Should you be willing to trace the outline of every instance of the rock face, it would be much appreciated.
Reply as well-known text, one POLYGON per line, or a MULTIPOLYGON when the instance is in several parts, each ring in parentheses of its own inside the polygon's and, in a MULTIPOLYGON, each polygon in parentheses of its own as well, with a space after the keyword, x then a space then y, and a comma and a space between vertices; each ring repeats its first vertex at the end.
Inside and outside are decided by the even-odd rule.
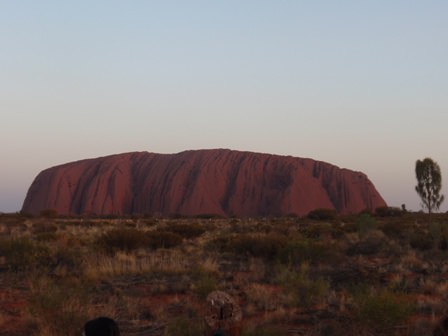
POLYGON ((22 210, 34 214, 46 209, 55 209, 61 214, 106 214, 123 215, 128 214, 175 215, 194 215, 209 214, 225 216, 269 216, 293 214, 304 215, 317 208, 332 208, 343 214, 354 213, 387 205, 365 174, 339 168, 330 164, 309 159, 220 149, 187 151, 176 154, 157 154, 145 152, 127 153, 69 163, 43 170, 35 179, 28 191, 22 210))

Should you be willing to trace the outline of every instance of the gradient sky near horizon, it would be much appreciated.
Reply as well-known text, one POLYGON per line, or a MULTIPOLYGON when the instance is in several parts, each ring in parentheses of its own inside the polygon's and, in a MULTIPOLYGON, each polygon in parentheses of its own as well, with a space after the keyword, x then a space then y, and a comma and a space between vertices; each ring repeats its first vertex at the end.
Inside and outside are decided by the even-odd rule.
MULTIPOLYGON (((440 164, 444 180, 443 193, 448 194, 448 60, 448 2, 444 0, 377 0, 303 1, 299 0, 151 1, 80 0, 72 1, 0 1, 0 116, 2 125, 0 135, 0 212, 19 211, 29 186, 40 170, 70 161, 132 151, 174 153, 189 149, 224 148, 312 158, 366 173, 389 205, 420 210, 420 201, 414 189, 416 183, 414 168, 416 160, 431 157, 440 164)), ((448 210, 447 200, 440 211, 448 210)))

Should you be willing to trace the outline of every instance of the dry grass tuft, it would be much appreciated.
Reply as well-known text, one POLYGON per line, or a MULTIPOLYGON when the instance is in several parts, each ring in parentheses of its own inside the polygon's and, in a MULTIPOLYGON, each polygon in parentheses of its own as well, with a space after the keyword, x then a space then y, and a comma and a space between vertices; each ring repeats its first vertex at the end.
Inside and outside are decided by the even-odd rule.
POLYGON ((188 261, 177 251, 159 250, 143 256, 138 257, 135 253, 117 252, 112 256, 101 254, 97 254, 86 257, 83 264, 84 274, 88 279, 95 280, 126 275, 134 275, 148 273, 168 273, 179 274, 187 271, 189 266, 188 261))

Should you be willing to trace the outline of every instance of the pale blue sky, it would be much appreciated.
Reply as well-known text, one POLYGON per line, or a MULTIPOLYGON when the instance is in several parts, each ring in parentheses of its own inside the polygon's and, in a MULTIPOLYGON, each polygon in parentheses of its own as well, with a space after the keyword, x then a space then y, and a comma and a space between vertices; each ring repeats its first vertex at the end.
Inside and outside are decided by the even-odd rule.
POLYGON ((440 164, 445 183, 448 187, 448 159, 445 148, 448 144, 448 35, 448 2, 444 0, 286 1, 239 0, 209 1, 32 1, 0 1, 0 112, 2 127, 0 134, 0 212, 20 210, 27 189, 36 175, 45 168, 74 160, 132 151, 171 153, 189 149, 226 148, 313 158, 366 173, 389 204, 419 210, 419 199, 415 192, 414 163, 428 155, 440 164))

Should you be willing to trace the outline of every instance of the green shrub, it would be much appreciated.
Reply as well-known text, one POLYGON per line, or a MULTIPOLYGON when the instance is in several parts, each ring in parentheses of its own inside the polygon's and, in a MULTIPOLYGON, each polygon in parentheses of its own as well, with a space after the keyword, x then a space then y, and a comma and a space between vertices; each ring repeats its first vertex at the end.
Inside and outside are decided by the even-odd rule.
POLYGON ((250 256, 265 259, 265 261, 276 261, 278 256, 282 250, 288 243, 288 239, 286 236, 275 233, 262 234, 242 233, 236 236, 234 235, 222 235, 210 241, 207 245, 207 249, 222 253, 227 253, 238 256, 250 256))
POLYGON ((299 240, 298 239, 294 240, 291 240, 284 244, 278 252, 277 255, 279 263, 297 265, 304 262, 308 262, 313 264, 321 262, 332 262, 337 256, 334 251, 330 250, 330 247, 319 242, 314 241, 307 239, 303 239, 299 240))
POLYGON ((145 232, 134 229, 114 229, 107 232, 98 239, 98 244, 109 251, 120 250, 129 251, 141 248, 148 248, 154 250, 160 248, 169 248, 182 244, 182 237, 175 233, 164 231, 153 231, 145 232))
POLYGON ((345 234, 346 233, 345 228, 344 226, 340 225, 333 225, 331 231, 331 235, 333 239, 338 239, 342 238, 345 234))
POLYGON ((194 292, 202 299, 206 298, 208 294, 218 289, 218 282, 214 274, 203 269, 200 267, 192 271, 193 288, 194 292))
POLYGON ((243 330, 242 335, 243 336, 274 336, 283 335, 285 331, 283 331, 278 328, 273 327, 257 326, 256 328, 252 328, 248 330, 243 330))
POLYGON ((137 249, 146 247, 148 243, 148 239, 144 232, 134 229, 123 229, 113 229, 103 234, 98 240, 98 244, 110 252, 117 250, 131 251, 137 249))
POLYGON ((180 245, 183 241, 182 237, 177 234, 171 232, 161 231, 151 231, 145 234, 147 246, 152 249, 165 248, 171 248, 180 245))
POLYGON ((380 229, 387 236, 391 238, 397 239, 401 239, 406 238, 408 234, 411 228, 410 229, 411 224, 407 221, 401 221, 401 219, 398 223, 397 221, 388 220, 378 225, 378 229, 380 229))
POLYGON ((320 278, 314 279, 309 276, 309 264, 304 263, 297 269, 286 267, 280 270, 278 273, 277 281, 287 296, 288 303, 293 306, 308 307, 317 303, 322 299, 329 289, 329 282, 320 278))
POLYGON ((198 320, 193 320, 181 317, 180 317, 175 320, 167 325, 164 331, 164 336, 194 336, 203 335, 204 329, 203 323, 196 321, 198 320))
POLYGON ((370 231, 376 228, 376 222, 374 218, 373 218, 368 214, 361 214, 358 218, 356 222, 357 230, 360 237, 364 236, 370 231))
POLYGON ((64 268, 70 273, 74 273, 78 274, 80 269, 81 269, 82 259, 80 252, 76 250, 72 249, 63 248, 59 248, 51 255, 51 266, 54 268, 58 267, 60 268, 64 268))
POLYGON ((0 255, 5 257, 6 265, 13 271, 21 271, 36 268, 47 265, 50 259, 50 253, 48 248, 40 244, 38 244, 26 238, 22 238, 13 240, 5 239, 0 239, 0 255))
POLYGON ((206 248, 209 251, 214 251, 219 253, 232 252, 231 249, 232 242, 233 240, 233 235, 224 234, 223 235, 219 235, 218 237, 212 239, 207 243, 206 248))
POLYGON ((37 223, 33 225, 32 231, 34 234, 51 233, 55 233, 58 229, 58 228, 55 224, 51 223, 37 223))
POLYGON ((89 304, 87 287, 82 286, 79 282, 71 281, 61 281, 61 279, 55 280, 45 277, 30 279, 30 295, 28 301, 28 310, 30 314, 36 322, 37 335, 63 335, 72 336, 79 335, 79 328, 88 320, 90 303, 89 304))
POLYGON ((299 227, 299 232, 305 237, 309 239, 317 240, 325 236, 329 236, 336 239, 341 237, 344 235, 344 231, 341 226, 338 226, 334 223, 321 223, 317 222, 312 224, 299 227))
POLYGON ((223 219, 226 217, 220 214, 198 214, 193 217, 200 219, 223 219))
POLYGON ((244 234, 233 238, 230 242, 230 249, 236 253, 248 255, 261 258, 268 260, 275 260, 280 252, 287 244, 288 240, 286 236, 275 234, 262 234, 258 235, 250 234, 244 234))
POLYGON ((208 244, 207 248, 222 253, 229 253, 260 258, 270 262, 279 262, 283 264, 299 264, 305 261, 312 263, 325 262, 331 262, 336 260, 338 256, 331 248, 331 247, 320 242, 307 239, 301 239, 273 233, 267 234, 242 234, 238 236, 225 235, 215 238, 208 244))
POLYGON ((322 237, 323 235, 327 234, 331 234, 332 230, 332 228, 331 224, 327 223, 316 223, 314 224, 305 226, 300 228, 300 233, 307 238, 312 239, 318 239, 322 237))
POLYGON ((411 234, 409 243, 412 248, 417 249, 423 251, 428 250, 433 248, 434 244, 434 240, 431 234, 425 232, 421 230, 417 230, 411 234))
POLYGON ((319 208, 314 210, 310 211, 307 216, 309 219, 320 220, 332 220, 336 218, 337 216, 337 211, 334 209, 319 208))
POLYGON ((352 245, 347 249, 346 254, 350 256, 357 255, 374 255, 379 253, 383 250, 388 247, 388 242, 384 239, 384 235, 381 231, 377 230, 373 230, 365 234, 360 241, 352 245))
POLYGON ((432 238, 436 247, 442 250, 446 250, 448 247, 448 228, 446 224, 447 223, 443 224, 439 222, 433 222, 429 224, 429 231, 432 238))
POLYGON ((40 242, 53 242, 57 240, 58 239, 58 235, 56 233, 50 232, 46 232, 42 233, 36 234, 35 239, 40 242))
POLYGON ((395 207, 391 207, 385 206, 383 207, 379 207, 375 209, 375 214, 380 217, 397 217, 403 215, 403 213, 402 209, 395 207))
POLYGON ((355 315, 359 323, 364 326, 377 333, 385 333, 392 334, 391 328, 406 322, 413 312, 413 307, 405 294, 399 293, 386 289, 375 290, 363 287, 365 288, 357 288, 353 293, 355 315))
POLYGON ((444 234, 444 229, 440 223, 436 222, 431 222, 429 225, 429 232, 431 236, 434 240, 440 240, 444 234))
POLYGON ((184 238, 190 239, 195 238, 200 236, 206 231, 204 227, 196 223, 194 224, 182 224, 175 223, 171 224, 166 228, 164 230, 178 235, 184 238))
POLYGON ((146 248, 154 250, 160 248, 170 248, 182 244, 182 237, 172 232, 160 231, 153 231, 145 232, 134 229, 114 229, 107 232, 100 237, 97 242, 99 246, 110 252, 113 252, 117 250, 130 251, 142 248, 146 248))

